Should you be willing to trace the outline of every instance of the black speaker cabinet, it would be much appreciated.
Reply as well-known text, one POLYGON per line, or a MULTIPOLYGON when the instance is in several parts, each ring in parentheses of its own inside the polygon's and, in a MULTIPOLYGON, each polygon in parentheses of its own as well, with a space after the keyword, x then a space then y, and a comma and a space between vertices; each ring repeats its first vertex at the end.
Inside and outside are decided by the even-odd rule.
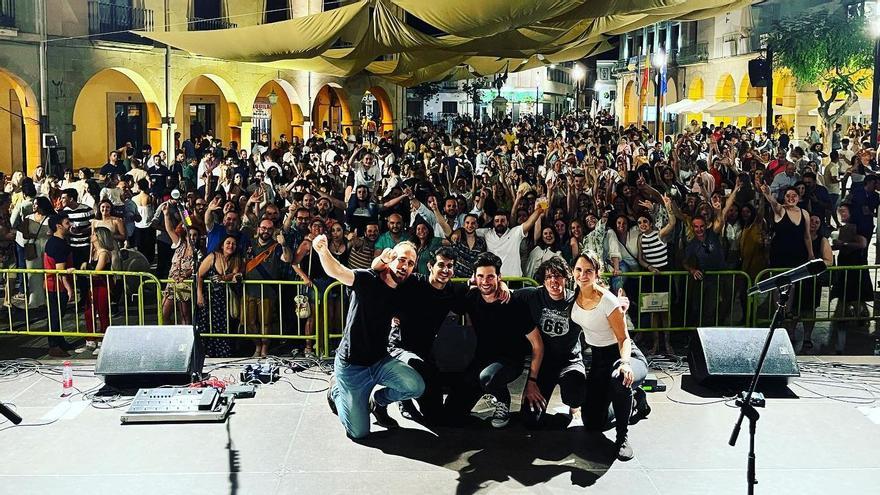
POLYGON ((771 78, 771 68, 766 59, 753 59, 748 62, 749 79, 752 87, 766 87, 769 85, 771 78))
POLYGON ((168 326, 110 326, 106 332, 96 366, 96 374, 103 377, 107 385, 119 389, 126 389, 167 385, 177 385, 191 383, 194 373, 201 373, 203 364, 203 356, 199 348, 192 326, 168 326))
MULTIPOLYGON (((724 381, 742 381, 747 383, 750 377, 754 374, 768 330, 759 328, 698 328, 696 339, 691 342, 689 356, 689 365, 691 376, 700 384, 724 381)), ((780 328, 775 330, 763 369, 760 383, 766 382, 786 383, 788 378, 800 376, 795 354, 792 344, 785 329, 780 328)))

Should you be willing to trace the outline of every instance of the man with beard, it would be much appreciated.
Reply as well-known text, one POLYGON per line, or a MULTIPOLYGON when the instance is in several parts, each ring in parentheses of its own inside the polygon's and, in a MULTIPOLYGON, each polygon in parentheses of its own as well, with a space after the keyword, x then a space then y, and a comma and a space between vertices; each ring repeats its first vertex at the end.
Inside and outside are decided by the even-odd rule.
POLYGON ((493 228, 478 229, 477 233, 485 238, 487 250, 500 258, 500 265, 504 267, 498 276, 517 277, 522 277, 522 262, 520 250, 520 244, 531 230, 537 220, 545 211, 543 207, 536 206, 531 215, 520 225, 509 229, 510 217, 508 212, 500 211, 496 212, 493 218, 493 228))
POLYGON ((495 409, 491 422, 493 428, 504 428, 509 422, 510 396, 509 385, 521 375, 525 356, 530 345, 531 353, 528 381, 522 400, 532 409, 546 408, 546 401, 536 386, 544 351, 542 338, 532 319, 524 299, 515 292, 507 305, 503 303, 499 287, 502 270, 502 260, 497 256, 488 251, 478 256, 475 265, 475 279, 478 291, 469 291, 464 298, 465 308, 471 320, 477 340, 475 356, 460 387, 451 393, 446 402, 446 411, 448 419, 454 422, 468 415, 483 393, 494 395, 496 400, 495 409))
POLYGON ((409 233, 404 228, 402 215, 394 213, 389 216, 387 222, 388 230, 380 236, 376 242, 375 249, 375 256, 378 257, 384 249, 390 248, 401 242, 410 240, 409 233))
MULTIPOLYGON (((284 236, 279 233, 275 239, 275 226, 271 219, 263 218, 258 225, 256 241, 254 245, 246 264, 245 279, 270 281, 282 279, 285 265, 291 262, 293 257, 290 250, 285 244, 284 236)), ((270 284, 245 284, 245 304, 246 332, 251 333, 269 334, 276 331, 276 321, 275 316, 277 312, 275 304, 278 299, 278 286, 270 284)), ((268 339, 260 339, 254 357, 265 357, 268 353, 268 339)))
POLYGON ((352 270, 341 265, 330 250, 326 235, 318 235, 313 242, 313 247, 318 254, 323 268, 327 274, 352 290, 348 315, 334 364, 335 373, 327 397, 331 409, 339 418, 351 439, 364 438, 370 432, 369 416, 371 411, 380 426, 393 429, 399 425, 387 414, 387 404, 421 396, 426 385, 416 370, 389 355, 387 349, 389 331, 392 319, 400 308, 402 294, 411 287, 412 282, 408 280, 416 264, 416 248, 409 242, 400 243, 391 251, 384 253, 382 261, 389 267, 380 273, 373 270, 352 270), (378 384, 384 386, 370 398, 371 393, 378 384))
POLYGON ((348 267, 352 269, 369 269, 375 257, 375 245, 379 235, 379 226, 377 222, 372 221, 366 225, 364 236, 357 236, 356 232, 349 233, 349 245, 350 253, 348 259, 348 267))

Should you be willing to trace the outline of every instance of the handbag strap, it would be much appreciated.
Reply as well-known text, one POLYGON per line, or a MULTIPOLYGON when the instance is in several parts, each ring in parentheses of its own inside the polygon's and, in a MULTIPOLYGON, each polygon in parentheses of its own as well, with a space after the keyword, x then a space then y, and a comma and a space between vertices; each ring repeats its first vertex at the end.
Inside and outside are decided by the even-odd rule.
POLYGON ((40 224, 34 237, 26 240, 26 244, 36 244, 36 241, 43 226, 48 219, 47 215, 42 222, 40 224))

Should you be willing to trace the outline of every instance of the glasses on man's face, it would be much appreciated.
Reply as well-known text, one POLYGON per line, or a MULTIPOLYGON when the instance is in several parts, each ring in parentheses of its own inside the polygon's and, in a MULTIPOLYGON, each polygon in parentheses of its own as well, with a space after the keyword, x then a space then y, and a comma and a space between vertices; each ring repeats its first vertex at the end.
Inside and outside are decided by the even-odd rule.
POLYGON ((296 220, 302 222, 307 221, 311 218, 309 217, 302 217, 298 216, 297 218, 296 216, 296 220))

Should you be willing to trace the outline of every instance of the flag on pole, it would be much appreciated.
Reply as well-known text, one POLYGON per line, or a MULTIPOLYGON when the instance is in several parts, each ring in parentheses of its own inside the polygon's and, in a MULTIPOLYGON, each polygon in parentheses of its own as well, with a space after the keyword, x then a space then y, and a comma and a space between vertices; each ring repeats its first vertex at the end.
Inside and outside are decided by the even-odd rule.
POLYGON ((642 76, 640 84, 639 103, 639 113, 638 120, 640 127, 643 121, 643 117, 645 110, 646 97, 648 93, 649 89, 650 55, 646 54, 644 64, 641 70, 642 76))

